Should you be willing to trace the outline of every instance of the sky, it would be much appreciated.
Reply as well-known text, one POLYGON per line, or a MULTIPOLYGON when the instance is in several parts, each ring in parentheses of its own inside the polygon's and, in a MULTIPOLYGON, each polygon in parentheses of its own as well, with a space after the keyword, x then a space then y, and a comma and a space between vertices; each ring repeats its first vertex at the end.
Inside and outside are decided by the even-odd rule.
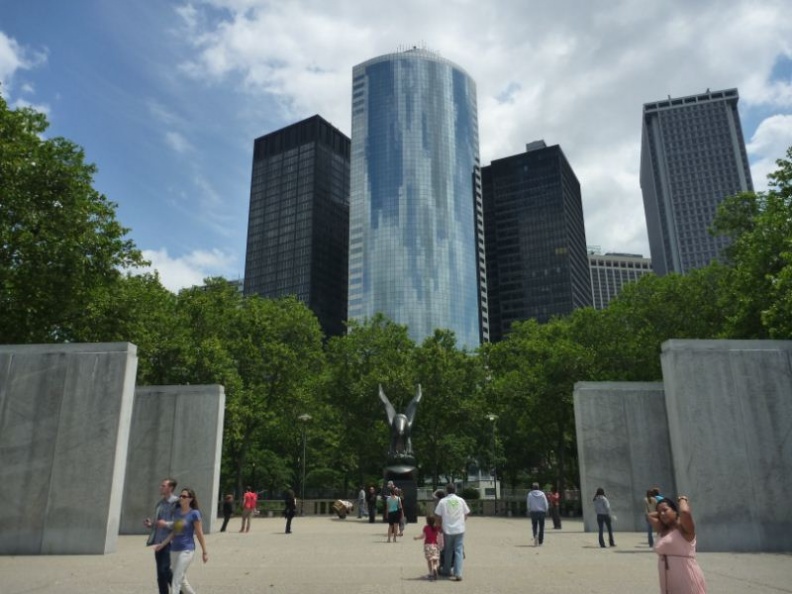
POLYGON ((352 67, 373 57, 414 46, 430 49, 464 68, 477 83, 481 164, 522 152, 533 139, 560 145, 581 183, 587 242, 605 251, 650 255, 639 180, 642 109, 643 103, 736 87, 740 94, 739 109, 756 190, 766 189, 766 176, 792 144, 792 12, 786 0, 609 0, 475 0, 369 0, 134 0, 0 0, 0 92, 11 107, 29 106, 46 113, 51 125, 46 135, 65 137, 84 147, 87 161, 98 165, 94 187, 118 205, 117 217, 171 291, 201 283, 206 276, 243 277, 254 139, 317 113, 350 135, 352 67))

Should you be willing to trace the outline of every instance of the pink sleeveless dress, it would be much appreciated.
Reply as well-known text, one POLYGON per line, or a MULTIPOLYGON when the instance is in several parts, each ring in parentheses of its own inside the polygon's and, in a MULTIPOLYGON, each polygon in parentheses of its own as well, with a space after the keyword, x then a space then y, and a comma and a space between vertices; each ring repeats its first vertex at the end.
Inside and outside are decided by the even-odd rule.
POLYGON ((658 555, 658 565, 661 594, 706 594, 707 590, 703 574, 695 558, 695 549, 696 541, 688 542, 679 530, 673 529, 667 534, 658 538, 655 543, 655 551, 658 555))

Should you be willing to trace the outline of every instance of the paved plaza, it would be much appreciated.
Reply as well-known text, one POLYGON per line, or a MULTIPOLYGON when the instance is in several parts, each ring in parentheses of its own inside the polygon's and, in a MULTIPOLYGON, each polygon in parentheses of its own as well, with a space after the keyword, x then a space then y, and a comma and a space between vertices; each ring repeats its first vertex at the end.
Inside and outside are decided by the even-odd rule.
MULTIPOLYGON (((423 525, 409 524, 404 538, 395 544, 386 543, 386 527, 351 518, 321 517, 296 518, 293 523, 293 535, 284 535, 282 518, 254 518, 251 533, 239 534, 240 518, 233 518, 229 532, 208 535, 209 563, 203 566, 197 556, 187 576, 198 594, 387 594, 461 591, 488 594, 590 593, 595 594, 658 592, 656 555, 648 548, 643 533, 616 533, 616 548, 599 549, 596 533, 584 533, 582 521, 565 521, 561 531, 549 529, 543 547, 531 546, 530 521, 524 518, 469 518, 465 544, 466 552, 463 582, 427 581, 421 542, 413 540, 423 525)), ((137 594, 157 591, 152 550, 145 547, 145 536, 120 536, 116 553, 102 556, 0 556, 0 594, 137 594)), ((702 553, 698 557, 712 594, 775 594, 792 591, 792 554, 752 554, 702 553)))

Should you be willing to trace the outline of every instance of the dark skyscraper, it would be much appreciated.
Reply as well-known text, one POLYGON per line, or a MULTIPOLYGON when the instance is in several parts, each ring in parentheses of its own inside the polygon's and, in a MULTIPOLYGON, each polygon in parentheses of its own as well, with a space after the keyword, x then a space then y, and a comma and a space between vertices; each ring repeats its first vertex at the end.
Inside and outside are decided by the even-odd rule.
POLYGON ((559 146, 547 147, 543 141, 529 143, 525 153, 497 160, 482 169, 487 275, 489 302, 490 338, 493 343, 504 338, 513 322, 533 318, 545 323, 554 315, 565 315, 580 307, 591 306, 592 299, 580 187, 578 180, 559 146))
POLYGON ((737 107, 738 93, 736 88, 644 104, 640 179, 644 203, 653 269, 658 276, 673 272, 682 273, 705 266, 719 257, 728 240, 724 237, 713 237, 708 231, 719 203, 726 197, 740 192, 753 190, 750 171, 737 107))
POLYGON ((276 297, 295 295, 316 314, 326 336, 344 334, 347 315, 350 139, 317 115, 255 140, 247 244, 244 289, 245 294, 257 294, 263 297, 276 297))

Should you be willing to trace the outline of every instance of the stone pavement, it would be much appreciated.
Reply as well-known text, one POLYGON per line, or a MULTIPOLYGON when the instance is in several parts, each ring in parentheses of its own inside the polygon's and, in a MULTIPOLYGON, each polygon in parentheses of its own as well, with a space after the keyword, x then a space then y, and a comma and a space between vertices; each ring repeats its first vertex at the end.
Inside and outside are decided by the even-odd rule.
MULTIPOLYGON (((599 549, 596 534, 583 532, 582 521, 565 520, 561 531, 548 530, 543 547, 531 546, 529 519, 521 518, 469 518, 463 582, 427 581, 421 542, 413 540, 424 524, 408 524, 404 539, 387 545, 385 524, 369 524, 356 518, 298 517, 293 520, 293 535, 284 535, 282 518, 254 518, 251 533, 239 534, 239 518, 233 518, 230 532, 207 535, 209 562, 204 566, 197 556, 187 575, 198 594, 386 594, 460 591, 484 594, 601 593, 658 592, 656 555, 647 547, 643 533, 615 533, 617 548, 599 549)), ((157 593, 153 552, 145 546, 145 536, 121 536, 115 553, 102 556, 0 556, 0 594, 122 594, 157 593)), ((750 554, 702 553, 698 557, 712 594, 775 594, 792 591, 792 554, 750 554)))

